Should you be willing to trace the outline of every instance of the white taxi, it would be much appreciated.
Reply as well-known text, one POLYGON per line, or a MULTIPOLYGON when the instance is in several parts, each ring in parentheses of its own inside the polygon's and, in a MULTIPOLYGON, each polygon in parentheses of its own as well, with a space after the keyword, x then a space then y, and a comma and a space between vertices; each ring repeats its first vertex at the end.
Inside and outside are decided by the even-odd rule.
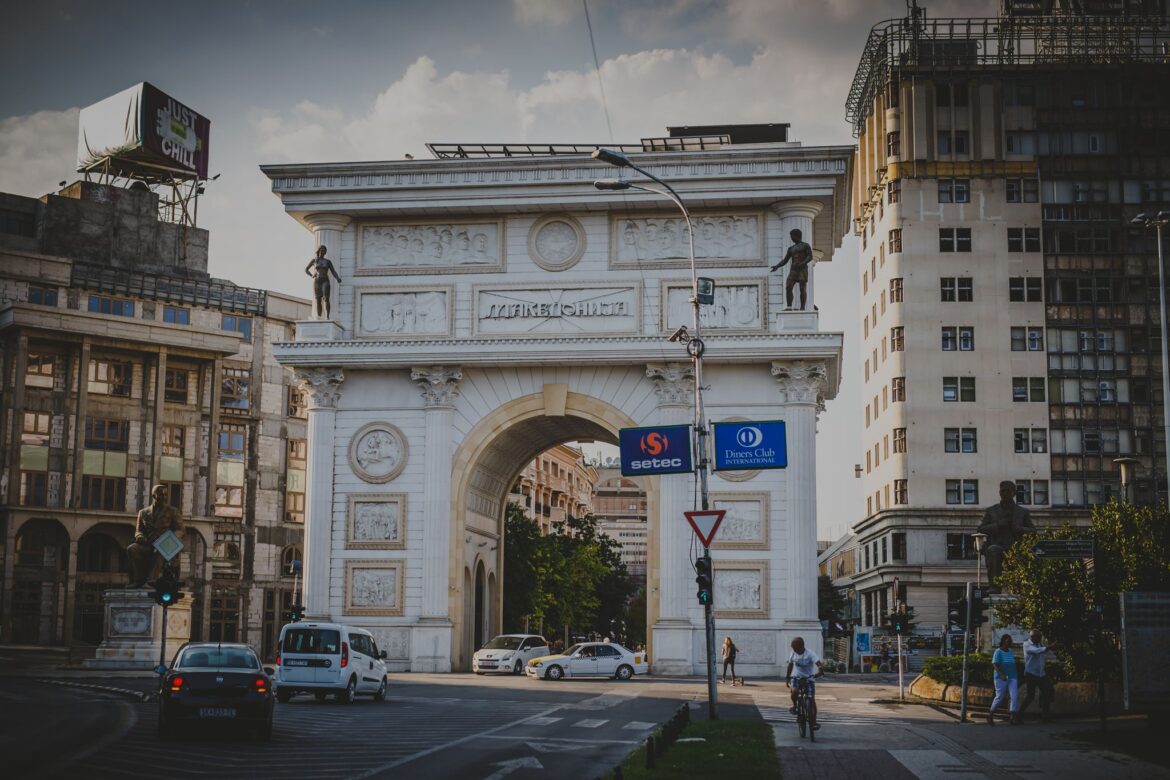
POLYGON ((520 675, 528 661, 534 658, 548 655, 549 649, 547 641, 539 635, 517 634, 503 634, 495 637, 474 653, 472 661, 473 671, 477 674, 500 672, 520 675))
POLYGON ((531 659, 525 669, 527 677, 557 680, 567 677, 613 677, 620 680, 627 680, 636 674, 648 674, 648 658, 644 652, 634 652, 619 644, 610 642, 590 642, 573 645, 560 654, 531 659))

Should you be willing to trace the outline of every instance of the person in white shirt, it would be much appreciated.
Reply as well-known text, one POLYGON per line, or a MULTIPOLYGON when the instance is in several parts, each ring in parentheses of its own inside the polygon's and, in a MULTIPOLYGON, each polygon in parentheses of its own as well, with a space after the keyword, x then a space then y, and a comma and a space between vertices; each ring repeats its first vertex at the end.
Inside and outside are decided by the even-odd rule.
POLYGON ((797 679, 802 678, 807 679, 807 689, 810 700, 809 715, 809 720, 813 725, 814 731, 820 727, 816 722, 815 685, 813 678, 823 673, 823 663, 814 652, 806 648, 802 637, 795 637, 791 643, 792 651, 788 660, 786 675, 787 682, 791 690, 792 706, 789 713, 796 714, 798 686, 797 679))
POLYGON ((1038 688, 1040 695, 1041 720, 1046 722, 1050 719, 1049 713, 1053 696, 1053 683, 1046 674, 1045 663, 1050 647, 1043 644, 1042 632, 1038 629, 1033 629, 1028 640, 1023 645, 1025 659, 1024 682, 1026 694, 1019 711, 1022 715, 1032 701, 1038 688))

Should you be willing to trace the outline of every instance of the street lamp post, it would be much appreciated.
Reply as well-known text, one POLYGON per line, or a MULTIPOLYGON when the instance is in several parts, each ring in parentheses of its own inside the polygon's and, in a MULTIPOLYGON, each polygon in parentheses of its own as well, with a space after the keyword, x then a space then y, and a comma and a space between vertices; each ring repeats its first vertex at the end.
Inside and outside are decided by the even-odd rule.
MULTIPOLYGON (((987 534, 977 533, 971 535, 976 554, 976 581, 974 586, 969 580, 966 584, 966 610, 963 640, 963 653, 960 702, 960 722, 967 722, 967 699, 969 683, 968 667, 969 645, 973 624, 975 617, 973 607, 975 600, 974 595, 981 586, 981 563, 983 546, 987 538, 987 534)), ((978 635, 980 624, 975 624, 975 631, 978 635)))
MULTIPOLYGON (((1163 227, 1170 223, 1170 211, 1158 211, 1154 217, 1142 212, 1131 220, 1132 224, 1147 228, 1154 227, 1156 231, 1159 280, 1161 347, 1164 443, 1168 459, 1170 459, 1170 347, 1167 342, 1167 313, 1165 267, 1163 249, 1163 227)), ((1170 493, 1170 460, 1164 462, 1164 474, 1168 480, 1167 488, 1170 493)))
POLYGON ((1131 495, 1130 488, 1134 466, 1139 463, 1138 459, 1130 457, 1120 457, 1112 460, 1119 466, 1122 491, 1122 502, 1126 504, 1130 504, 1134 503, 1134 496, 1131 495))
MULTIPOLYGON (((699 286, 695 258, 693 225, 688 211, 680 196, 669 184, 635 164, 625 155, 610 149, 598 148, 591 154, 594 159, 619 167, 626 167, 659 184, 663 189, 632 183, 623 179, 602 179, 595 182, 595 187, 600 190, 621 190, 634 189, 653 193, 668 198, 679 208, 687 225, 692 288, 691 302, 693 335, 685 343, 692 360, 694 379, 694 426, 696 434, 694 461, 698 469, 701 509, 709 510, 707 447, 706 443, 707 431, 703 394, 702 363, 704 345, 701 336, 699 286)), ((709 601, 704 606, 706 645, 706 659, 709 707, 709 719, 716 719, 717 690, 715 675, 715 631, 712 605, 709 601)), ((707 570, 711 572, 709 546, 704 546, 703 555, 708 561, 707 570)))

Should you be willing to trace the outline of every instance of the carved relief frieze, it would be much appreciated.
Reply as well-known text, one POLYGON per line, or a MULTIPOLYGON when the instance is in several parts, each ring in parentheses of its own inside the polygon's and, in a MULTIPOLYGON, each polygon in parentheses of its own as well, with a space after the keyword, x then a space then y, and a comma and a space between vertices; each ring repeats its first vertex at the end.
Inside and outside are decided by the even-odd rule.
POLYGON ((727 511, 711 546, 716 549, 768 549, 768 539, 769 497, 767 493, 732 493, 711 493, 711 500, 714 508, 727 511))
POLYGON ((504 271, 504 222, 497 220, 469 220, 422 223, 369 223, 360 225, 357 275, 385 275, 424 274, 439 270, 449 273, 483 273, 504 271))
POLYGON ((402 287, 356 287, 355 292, 354 321, 354 337, 359 338, 392 338, 418 336, 429 337, 450 335, 452 330, 454 288, 448 287, 416 288, 402 287))
POLYGON ((345 595, 344 614, 350 615, 393 616, 402 615, 404 610, 404 563, 400 561, 391 562, 379 561, 346 561, 345 566, 345 595))
MULTIPOLYGON (((748 631, 737 629, 730 629, 724 633, 721 628, 720 637, 727 634, 731 634, 738 651, 736 661, 737 665, 750 664, 769 664, 776 663, 779 633, 775 631, 748 631)), ((705 653, 704 634, 696 631, 694 643, 695 658, 703 658, 705 653)))
POLYGON ((715 560, 714 565, 714 601, 717 618, 764 619, 768 617, 768 561, 727 561, 715 560))
POLYGON ((576 219, 566 214, 553 214, 538 219, 531 227, 528 238, 528 247, 529 255, 538 266, 548 271, 562 271, 571 268, 579 261, 585 250, 586 242, 584 230, 576 219))
POLYGON ((406 545, 406 512, 407 498, 405 494, 349 494, 346 531, 346 549, 404 549, 406 545))
POLYGON ((388 482, 394 479, 404 468, 408 454, 408 446, 404 435, 398 428, 387 422, 373 422, 362 427, 351 439, 348 454, 349 463, 355 474, 365 481, 376 484, 388 482))
POLYGON ((521 334, 538 336, 543 334, 564 335, 635 334, 640 330, 641 288, 637 283, 615 285, 584 283, 560 288, 530 288, 478 286, 473 290, 475 335, 521 334))
MULTIPOLYGON (((610 268, 660 268, 689 267, 690 257, 687 223, 677 216, 627 215, 612 215, 611 220, 610 268)), ((763 211, 692 214, 695 231, 694 249, 697 266, 756 266, 764 263, 764 224, 763 211)))
POLYGON ((410 660, 410 628, 373 628, 368 629, 373 637, 378 649, 386 652, 387 660, 400 661, 410 660))
MULTIPOLYGON (((700 306, 700 324, 703 329, 758 332, 766 328, 765 302, 766 298, 764 281, 748 279, 720 279, 716 285, 714 303, 700 306)), ((690 280, 664 280, 661 285, 661 310, 660 327, 663 332, 672 332, 681 325, 691 327, 693 322, 692 285, 690 280)))

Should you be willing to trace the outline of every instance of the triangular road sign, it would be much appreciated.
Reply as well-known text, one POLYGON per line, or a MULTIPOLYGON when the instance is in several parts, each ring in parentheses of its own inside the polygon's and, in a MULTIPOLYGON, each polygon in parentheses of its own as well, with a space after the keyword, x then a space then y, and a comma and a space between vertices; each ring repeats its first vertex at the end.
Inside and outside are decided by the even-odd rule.
POLYGON ((684 511, 685 516, 704 547, 708 548, 724 517, 726 510, 718 510, 704 510, 684 511))

